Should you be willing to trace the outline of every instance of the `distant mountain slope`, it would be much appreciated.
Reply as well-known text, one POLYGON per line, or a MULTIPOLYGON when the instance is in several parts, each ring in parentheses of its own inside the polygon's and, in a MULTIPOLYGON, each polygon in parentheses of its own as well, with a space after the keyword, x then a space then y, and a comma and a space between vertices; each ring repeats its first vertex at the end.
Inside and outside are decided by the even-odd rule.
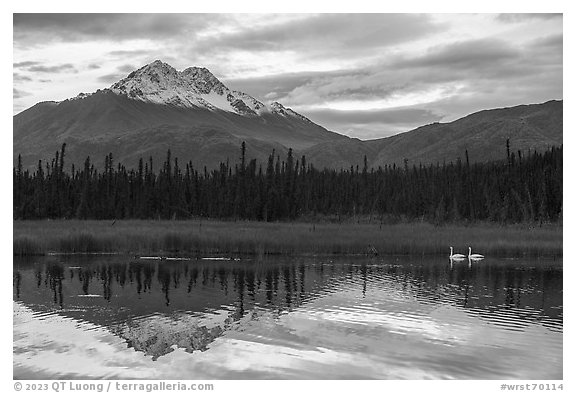
POLYGON ((469 158, 472 162, 504 159, 506 155, 506 139, 510 139, 511 151, 534 149, 542 150, 550 146, 563 144, 563 101, 551 101, 544 103, 481 111, 449 123, 436 123, 420 127, 411 131, 386 138, 366 141, 348 140, 321 143, 304 150, 308 161, 320 167, 350 168, 350 166, 363 165, 363 156, 367 156, 369 166, 376 167, 391 164, 404 165, 404 160, 408 159, 408 164, 447 162, 465 159, 465 151, 468 150, 469 158))
POLYGON ((256 158, 267 157, 274 147, 280 154, 289 148, 303 149, 325 141, 347 139, 347 137, 329 131, 277 102, 266 105, 244 93, 229 90, 205 68, 192 67, 180 72, 160 61, 156 61, 128 75, 110 88, 90 94, 83 94, 65 101, 40 103, 14 116, 13 151, 15 159, 21 153, 26 166, 34 166, 39 159, 50 160, 63 143, 67 143, 67 162, 80 165, 88 154, 99 163, 111 151, 116 159, 128 165, 134 164, 138 153, 146 159, 151 155, 156 159, 162 149, 162 159, 168 148, 181 152, 178 156, 182 163, 190 160, 199 165, 211 165, 226 159, 233 150, 237 157, 241 140, 246 140, 249 147, 247 154, 256 158))
POLYGON ((34 168, 40 160, 47 161, 52 159, 63 143, 67 144, 66 166, 83 164, 88 155, 97 167, 102 167, 107 154, 112 153, 115 161, 130 167, 137 165, 139 158, 146 160, 150 157, 160 166, 169 148, 182 164, 191 161, 197 167, 211 168, 228 159, 233 163, 239 158, 240 143, 247 141, 247 159, 256 158, 264 164, 273 149, 283 158, 291 147, 297 156, 305 155, 308 161, 317 167, 346 168, 362 164, 365 155, 371 168, 391 164, 403 165, 406 159, 409 164, 447 162, 465 159, 466 149, 472 162, 502 159, 506 153, 506 139, 510 138, 512 151, 544 148, 562 144, 563 102, 558 101, 481 111, 449 123, 435 123, 387 138, 363 141, 331 132, 277 102, 266 104, 242 92, 230 90, 205 68, 193 67, 180 71, 161 61, 155 61, 135 71, 106 89, 58 102, 41 102, 13 117, 13 162, 21 153, 25 167, 34 168))

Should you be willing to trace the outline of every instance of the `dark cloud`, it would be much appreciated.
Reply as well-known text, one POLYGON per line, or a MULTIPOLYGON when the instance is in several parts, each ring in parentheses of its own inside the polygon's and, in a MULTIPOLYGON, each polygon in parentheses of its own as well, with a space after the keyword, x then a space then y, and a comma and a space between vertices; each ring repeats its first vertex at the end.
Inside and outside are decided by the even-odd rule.
POLYGON ((561 80, 562 76, 563 54, 563 39, 562 35, 550 35, 531 41, 523 48, 524 54, 523 64, 525 65, 524 70, 529 69, 533 72, 554 72, 561 80))
POLYGON ((254 28, 249 27, 237 32, 222 35, 204 40, 191 49, 196 50, 206 50, 210 52, 224 52, 233 48, 254 51, 279 51, 313 49, 304 53, 304 56, 325 56, 327 52, 335 56, 342 56, 343 52, 349 52, 369 49, 373 51, 380 48, 407 42, 444 30, 447 26, 433 22, 429 16, 413 14, 321 14, 277 24, 254 28))
POLYGON ((32 81, 32 78, 28 77, 29 76, 22 75, 18 73, 13 73, 13 81, 15 82, 32 81))
POLYGON ((13 14, 14 39, 20 44, 40 45, 52 41, 64 41, 68 42, 81 41, 88 39, 102 40, 153 39, 159 40, 184 34, 189 34, 208 25, 214 21, 223 18, 217 14, 13 14))
MULTIPOLYGON (((388 56, 379 63, 353 69, 316 73, 290 73, 256 78, 230 79, 225 82, 232 88, 244 91, 264 100, 276 100, 301 107, 308 105, 328 104, 332 101, 354 101, 361 102, 378 101, 408 94, 414 95, 439 89, 448 93, 459 85, 476 85, 476 80, 486 80, 501 84, 546 72, 540 64, 535 64, 539 59, 529 59, 534 52, 533 48, 526 49, 495 39, 484 39, 464 41, 433 47, 423 54, 415 57, 399 56, 388 56)), ((548 43, 559 41, 551 38, 548 43)))
POLYGON ((112 51, 108 52, 108 55, 114 57, 128 57, 135 56, 148 55, 152 52, 149 50, 114 50, 116 51, 112 51))
POLYGON ((100 69, 101 67, 100 65, 93 63, 88 65, 88 69, 94 70, 95 69, 100 69))
POLYGON ((561 79, 562 57, 561 37, 551 35, 524 45, 515 45, 496 39, 487 39, 463 41, 431 48, 423 55, 411 58, 405 57, 393 59, 386 66, 388 71, 379 75, 389 80, 402 81, 416 87, 420 84, 431 85, 445 83, 458 83, 473 86, 479 81, 487 81, 494 84, 512 85, 521 80, 533 80, 532 84, 542 76, 552 73, 561 79))
POLYGON ((423 85, 429 84, 426 78, 430 75, 417 69, 413 70, 405 70, 385 64, 328 72, 313 72, 291 73, 254 78, 226 80, 226 84, 231 88, 246 92, 265 101, 271 101, 276 100, 287 104, 302 107, 309 105, 328 104, 332 101, 370 101, 383 99, 399 93, 409 93, 421 89, 423 85))
POLYGON ((126 74, 124 73, 113 73, 109 74, 103 75, 97 78, 98 83, 99 82, 108 83, 113 83, 118 81, 126 76, 126 74))
POLYGON ((286 96, 295 89, 302 86, 310 84, 317 80, 325 80, 339 76, 352 75, 359 75, 368 73, 365 69, 354 69, 350 70, 343 70, 324 72, 309 72, 289 73, 269 75, 260 77, 227 79, 221 79, 229 88, 247 93, 257 98, 267 100, 275 100, 286 96))
POLYGON ((123 72, 127 74, 137 69, 139 67, 136 67, 130 64, 126 64, 118 67, 117 66, 118 71, 123 72))
POLYGON ((226 84, 229 88, 247 93, 255 97, 262 99, 269 95, 276 97, 283 96, 287 94, 295 88, 309 82, 319 74, 315 73, 287 73, 289 74, 271 75, 259 77, 230 79, 222 79, 222 82, 226 84))
POLYGON ((329 104, 335 101, 353 101, 362 102, 386 99, 396 94, 409 93, 411 89, 419 89, 422 83, 410 80, 417 74, 386 66, 380 67, 370 67, 338 73, 327 76, 320 76, 295 88, 282 98, 290 105, 310 105, 329 104))
POLYGON ((552 48, 559 51, 562 51, 563 45, 563 34, 556 34, 537 39, 532 42, 530 46, 533 48, 552 48))
POLYGON ((452 69, 475 69, 485 67, 499 67, 502 63, 512 59, 519 58, 520 54, 520 50, 516 48, 509 43, 496 39, 482 39, 474 40, 462 41, 432 48, 424 55, 420 57, 398 61, 395 65, 401 67, 440 67, 452 69))
POLYGON ((309 110, 305 111, 307 117, 314 121, 318 121, 321 124, 325 124, 338 125, 336 124, 361 125, 377 124, 398 125, 416 124, 420 125, 440 121, 443 116, 422 108, 395 108, 393 109, 359 110, 339 110, 323 109, 309 110))
POLYGON ((496 19, 502 22, 515 23, 527 21, 537 19, 547 20, 551 19, 562 18, 564 14, 552 13, 503 13, 497 15, 496 19))
POLYGON ((22 61, 24 62, 13 63, 13 68, 24 68, 40 64, 42 63, 35 61, 22 61))
POLYGON ((71 63, 67 63, 65 64, 55 65, 53 66, 35 65, 27 68, 27 70, 32 72, 51 73, 57 73, 66 71, 70 71, 75 73, 78 72, 74 66, 75 65, 69 64, 71 63))
POLYGON ((13 99, 18 99, 27 96, 31 95, 31 93, 27 92, 14 88, 13 89, 13 99))
POLYGON ((69 63, 57 65, 47 66, 40 62, 36 61, 26 61, 22 62, 14 63, 13 66, 15 68, 23 69, 30 72, 51 73, 56 73, 66 71, 78 72, 73 64, 69 63))
POLYGON ((117 72, 112 73, 101 76, 97 78, 97 81, 107 83, 112 83, 116 82, 125 77, 131 72, 138 68, 130 64, 126 64, 117 67, 117 72))
POLYGON ((554 64, 561 65, 563 57, 563 36, 560 34, 556 35, 552 35, 543 37, 532 41, 524 48, 526 55, 528 55, 532 58, 531 63, 534 64, 554 64))

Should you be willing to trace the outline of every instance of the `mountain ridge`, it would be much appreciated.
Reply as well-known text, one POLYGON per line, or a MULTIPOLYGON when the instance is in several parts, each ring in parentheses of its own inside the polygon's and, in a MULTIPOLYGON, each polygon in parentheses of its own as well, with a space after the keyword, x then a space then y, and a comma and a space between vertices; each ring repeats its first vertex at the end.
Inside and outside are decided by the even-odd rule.
POLYGON ((369 167, 375 168, 386 165, 423 164, 432 164, 463 160, 467 150, 471 162, 498 160, 506 158, 506 140, 510 139, 512 152, 543 149, 549 146, 557 146, 563 144, 563 100, 551 100, 540 104, 525 104, 504 108, 488 109, 473 113, 448 123, 433 123, 421 126, 409 131, 384 138, 347 143, 339 141, 322 143, 308 148, 304 151, 309 162, 313 162, 322 167, 328 164, 329 157, 338 156, 341 167, 346 168, 358 165, 362 166, 364 155, 366 155, 369 167))
POLYGON ((433 123, 390 137, 363 141, 330 131, 277 102, 266 104, 245 93, 229 89, 205 67, 191 67, 178 71, 167 63, 157 60, 132 72, 108 88, 86 93, 61 101, 43 101, 13 116, 13 161, 21 154, 26 167, 36 167, 38 160, 49 161, 63 143, 67 144, 67 163, 81 165, 88 154, 98 167, 109 152, 126 166, 135 166, 139 157, 163 161, 168 148, 184 162, 192 161, 195 166, 216 167, 220 162, 237 158, 241 141, 247 141, 247 157, 265 161, 273 149, 282 157, 291 148, 317 167, 346 168, 363 164, 365 155, 370 167, 455 161, 468 152, 471 161, 483 161, 504 158, 506 139, 510 139, 513 150, 527 150, 562 144, 562 101, 554 100, 539 104, 525 104, 511 107, 482 110, 448 123, 433 123))
POLYGON ((99 167, 104 156, 111 152, 127 165, 136 165, 132 154, 125 153, 139 151, 146 160, 149 156, 162 160, 167 150, 160 153, 161 148, 168 147, 182 151, 181 159, 193 161, 195 165, 204 165, 201 159, 208 159, 208 167, 217 165, 224 152, 237 151, 242 140, 250 141, 252 148, 247 156, 260 159, 267 157, 273 149, 283 155, 289 147, 301 150, 323 141, 345 139, 345 136, 329 131, 302 115, 276 102, 267 105, 244 93, 229 89, 205 68, 191 67, 179 72, 162 61, 155 61, 129 74, 109 88, 90 93, 81 93, 75 97, 58 102, 50 101, 36 104, 13 117, 14 161, 19 153, 28 167, 36 167, 38 160, 49 161, 64 142, 68 145, 67 162, 81 165, 89 152, 99 167), (216 139, 220 142, 210 153, 203 144, 216 139), (158 146, 151 146, 150 140, 158 141, 158 146), (184 150, 182 143, 191 143, 184 150))

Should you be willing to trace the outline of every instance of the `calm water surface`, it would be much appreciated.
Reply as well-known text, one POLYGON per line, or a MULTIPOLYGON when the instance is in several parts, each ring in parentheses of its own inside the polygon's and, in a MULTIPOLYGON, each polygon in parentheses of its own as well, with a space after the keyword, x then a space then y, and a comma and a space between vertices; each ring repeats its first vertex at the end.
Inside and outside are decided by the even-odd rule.
POLYGON ((563 286, 561 261, 488 259, 482 262, 449 264, 448 260, 399 257, 365 258, 310 258, 227 261, 147 261, 121 257, 51 257, 14 260, 13 378, 30 379, 103 379, 304 379, 562 379, 563 286))

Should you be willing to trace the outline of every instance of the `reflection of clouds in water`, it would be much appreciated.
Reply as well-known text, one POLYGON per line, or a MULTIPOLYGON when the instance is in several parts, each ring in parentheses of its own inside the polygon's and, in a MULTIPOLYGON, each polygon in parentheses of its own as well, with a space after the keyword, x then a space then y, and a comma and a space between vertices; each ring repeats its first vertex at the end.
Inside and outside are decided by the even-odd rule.
MULTIPOLYGON (((353 291, 346 291, 338 294, 334 293, 329 297, 317 300, 312 310, 299 310, 293 315, 300 315, 301 318, 320 322, 325 321, 337 330, 346 330, 356 333, 364 330, 384 332, 391 334, 411 335, 421 339, 434 341, 448 345, 463 344, 469 342, 469 338, 472 328, 469 323, 469 318, 464 311, 448 305, 433 309, 420 304, 416 299, 406 300, 401 303, 392 302, 388 303, 383 302, 376 305, 357 305, 358 294, 353 291)), ((347 340, 342 345, 350 345, 351 341, 347 340)), ((355 335, 351 335, 352 343, 355 335)))
MULTIPOLYGON (((273 378, 316 378, 320 375, 324 378, 364 378, 371 373, 377 379, 380 366, 369 357, 323 348, 309 348, 305 345, 284 345, 276 340, 269 342, 262 336, 249 332, 235 333, 236 338, 222 338, 213 343, 209 351, 190 354, 181 349, 177 349, 153 362, 141 353, 126 349, 126 343, 121 339, 107 332, 106 328, 100 328, 87 323, 79 324, 70 319, 53 314, 41 319, 35 319, 33 313, 24 306, 14 303, 15 324, 15 346, 27 349, 26 353, 14 354, 15 375, 24 378, 52 378, 56 375, 68 379, 79 378, 158 379, 181 378, 185 376, 196 379, 273 378), (30 349, 34 350, 35 356, 29 359, 30 349), (61 375, 62 370, 67 370, 67 374, 61 375)), ((277 330, 273 323, 267 327, 277 330)))
POLYGON ((29 308, 18 303, 14 303, 14 348, 20 348, 20 353, 14 353, 14 376, 23 379, 50 379, 56 376, 64 378, 148 378, 149 370, 139 367, 138 363, 145 359, 143 354, 133 351, 126 351, 126 344, 124 340, 110 334, 106 328, 53 314, 38 317, 29 308), (118 364, 122 364, 122 369, 118 368, 118 364), (67 370, 63 376, 63 370, 67 370))

